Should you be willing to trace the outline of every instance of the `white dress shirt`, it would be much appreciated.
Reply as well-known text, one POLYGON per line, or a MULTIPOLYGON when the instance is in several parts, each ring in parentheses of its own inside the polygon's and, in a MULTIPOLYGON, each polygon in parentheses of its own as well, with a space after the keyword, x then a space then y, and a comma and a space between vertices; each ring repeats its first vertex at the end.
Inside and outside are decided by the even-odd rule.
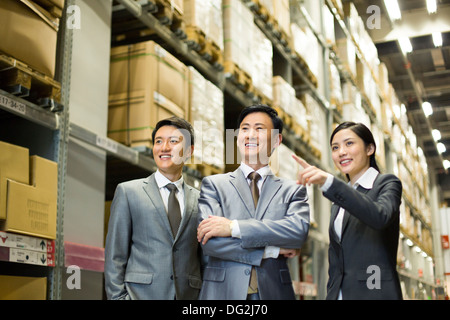
POLYGON ((184 195, 183 182, 184 184, 183 176, 178 180, 174 182, 170 180, 157 170, 155 174, 155 179, 161 195, 167 213, 168 210, 168 199, 170 194, 170 190, 165 186, 170 183, 174 184, 177 188, 178 192, 176 193, 176 197, 180 205, 180 210, 182 217, 184 213, 184 195))
MULTIPOLYGON (((261 168, 256 171, 261 177, 257 182, 257 186, 261 195, 261 189, 264 182, 268 175, 274 175, 268 165, 261 168)), ((277 258, 279 254, 280 248, 273 246, 266 246, 264 253, 263 258, 277 258)), ((246 178, 250 189, 250 185, 251 179, 247 176, 255 170, 250 167, 242 162, 240 168, 246 178)), ((232 227, 232 237, 241 238, 240 228, 237 220, 233 220, 232 227)))
MULTIPOLYGON (((379 173, 375 168, 369 167, 359 179, 358 179, 353 186, 354 190, 360 185, 366 189, 372 189, 375 180, 379 173)), ((343 221, 345 210, 344 208, 340 207, 337 215, 334 221, 334 229, 340 241, 341 242, 343 221)), ((327 191, 333 182, 335 176, 329 174, 324 185, 320 188, 323 192, 327 191)), ((342 300, 342 292, 340 289, 338 300, 342 300)), ((351 185, 351 182, 348 182, 348 185, 351 185)))

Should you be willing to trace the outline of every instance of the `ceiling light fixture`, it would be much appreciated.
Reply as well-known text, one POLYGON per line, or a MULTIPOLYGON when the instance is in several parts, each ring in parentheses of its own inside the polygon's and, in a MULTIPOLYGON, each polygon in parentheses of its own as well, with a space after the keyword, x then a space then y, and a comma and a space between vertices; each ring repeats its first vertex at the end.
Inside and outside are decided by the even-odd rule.
POLYGON ((444 154, 442 153, 446 152, 446 148, 444 144, 442 142, 438 142, 440 143, 437 143, 437 149, 439 153, 444 154))
POLYGON ((436 13, 437 9, 436 0, 427 0, 426 3, 427 6, 427 10, 429 14, 436 13))
POLYGON ((442 36, 441 32, 433 32, 432 35, 433 43, 435 47, 441 47, 442 45, 443 39, 442 41, 442 36))
POLYGON ((402 37, 398 39, 399 44, 402 52, 406 55, 408 53, 412 52, 413 49, 409 38, 407 37, 402 37))
POLYGON ((433 129, 432 132, 432 133, 433 138, 436 142, 441 139, 441 134, 439 130, 437 129, 433 129))
POLYGON ((400 20, 401 18, 401 12, 397 0, 384 0, 384 3, 389 16, 391 20, 391 21, 400 20))
POLYGON ((446 159, 443 161, 443 164, 445 170, 446 170, 450 168, 450 161, 446 159))
POLYGON ((428 117, 433 114, 433 110, 432 105, 428 102, 423 102, 422 104, 422 108, 426 117, 428 117))

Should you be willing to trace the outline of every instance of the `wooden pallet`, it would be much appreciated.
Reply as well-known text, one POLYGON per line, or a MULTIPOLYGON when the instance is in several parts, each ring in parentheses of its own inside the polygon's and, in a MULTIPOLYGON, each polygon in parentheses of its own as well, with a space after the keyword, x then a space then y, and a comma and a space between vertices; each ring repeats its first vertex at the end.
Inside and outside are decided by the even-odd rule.
POLYGON ((309 81, 313 84, 316 89, 318 86, 318 82, 317 78, 312 72, 303 57, 294 50, 292 52, 292 58, 300 67, 304 72, 309 81))
POLYGON ((287 113, 279 106, 275 106, 274 108, 278 113, 278 115, 281 119, 285 125, 291 128, 292 128, 293 120, 292 116, 287 113))
POLYGON ((197 52, 203 58, 211 64, 220 71, 224 70, 223 69, 223 52, 219 45, 209 38, 207 36, 198 26, 190 25, 186 27, 186 39, 185 41, 191 49, 197 52))
POLYGON ((249 91, 248 94, 249 95, 252 97, 255 102, 271 106, 273 105, 273 101, 270 99, 258 89, 257 88, 253 86, 249 91))
POLYGON ((0 88, 12 94, 25 99, 51 111, 58 111, 62 110, 61 99, 61 84, 50 77, 34 70, 24 63, 7 55, 0 53, 0 88))
POLYGON ((224 61, 224 72, 227 77, 231 78, 232 81, 240 88, 245 92, 251 92, 253 89, 253 85, 252 80, 249 74, 241 69, 238 65, 231 61, 224 61))
POLYGON ((186 42, 189 48, 197 52, 200 52, 206 45, 206 36, 203 30, 196 26, 191 25, 187 25, 189 26, 186 26, 186 38, 185 42, 186 42))
POLYGON ((62 17, 63 9, 54 4, 52 1, 46 0, 34 0, 35 4, 39 5, 55 17, 60 18, 62 17))
POLYGON ((171 31, 173 31, 180 39, 185 39, 186 35, 185 30, 185 23, 183 19, 183 14, 181 10, 175 6, 172 5, 171 1, 167 0, 152 0, 148 2, 153 3, 156 8, 152 14, 158 19, 160 23, 169 27, 171 31))

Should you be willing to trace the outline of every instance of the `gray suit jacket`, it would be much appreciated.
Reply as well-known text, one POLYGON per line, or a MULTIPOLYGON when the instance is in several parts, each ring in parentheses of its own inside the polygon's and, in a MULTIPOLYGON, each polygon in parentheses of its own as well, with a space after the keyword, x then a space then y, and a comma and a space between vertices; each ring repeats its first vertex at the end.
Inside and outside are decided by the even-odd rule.
POLYGON ((177 236, 173 238, 167 214, 153 174, 148 178, 129 181, 118 185, 111 208, 111 212, 105 249, 105 286, 108 299, 175 299, 197 299, 201 285, 200 255, 201 249, 196 239, 197 221, 197 203, 199 191, 184 183, 185 201, 185 210, 177 236))
POLYGON ((339 290, 342 289, 343 299, 401 299, 402 295, 396 267, 399 233, 399 209, 401 201, 402 187, 400 180, 392 174, 379 174, 374 182, 373 188, 369 190, 359 186, 356 190, 342 181, 335 178, 332 185, 323 195, 334 202, 331 211, 331 216, 329 232, 330 236, 329 257, 329 279, 327 287, 327 299, 338 299, 339 290), (334 222, 340 207, 345 209, 340 242, 334 228, 334 222), (376 280, 376 272, 369 266, 375 266, 379 268, 379 288, 372 287, 376 280))
POLYGON ((270 259, 262 259, 265 247, 270 245, 287 248, 300 248, 306 239, 309 228, 309 207, 307 200, 306 188, 298 185, 293 181, 285 180, 272 175, 267 176, 266 180, 263 184, 258 205, 255 211, 250 188, 240 168, 231 173, 210 176, 203 179, 199 201, 199 223, 210 215, 223 216, 231 220, 238 219, 242 238, 212 238, 203 246, 204 254, 210 257, 204 272, 203 284, 199 299, 213 299, 242 300, 246 299, 252 265, 256 268, 260 298, 264 300, 273 299, 294 299, 295 297, 286 258, 270 259))

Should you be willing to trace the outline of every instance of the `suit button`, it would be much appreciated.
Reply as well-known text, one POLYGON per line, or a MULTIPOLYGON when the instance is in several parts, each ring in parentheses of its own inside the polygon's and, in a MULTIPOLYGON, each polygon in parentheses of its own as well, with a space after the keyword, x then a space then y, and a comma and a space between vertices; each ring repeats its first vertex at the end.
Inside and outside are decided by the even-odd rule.
POLYGON ((245 271, 245 275, 250 275, 251 271, 250 269, 246 269, 245 271))
POLYGON ((172 281, 174 279, 173 275, 171 275, 170 278, 172 281))

